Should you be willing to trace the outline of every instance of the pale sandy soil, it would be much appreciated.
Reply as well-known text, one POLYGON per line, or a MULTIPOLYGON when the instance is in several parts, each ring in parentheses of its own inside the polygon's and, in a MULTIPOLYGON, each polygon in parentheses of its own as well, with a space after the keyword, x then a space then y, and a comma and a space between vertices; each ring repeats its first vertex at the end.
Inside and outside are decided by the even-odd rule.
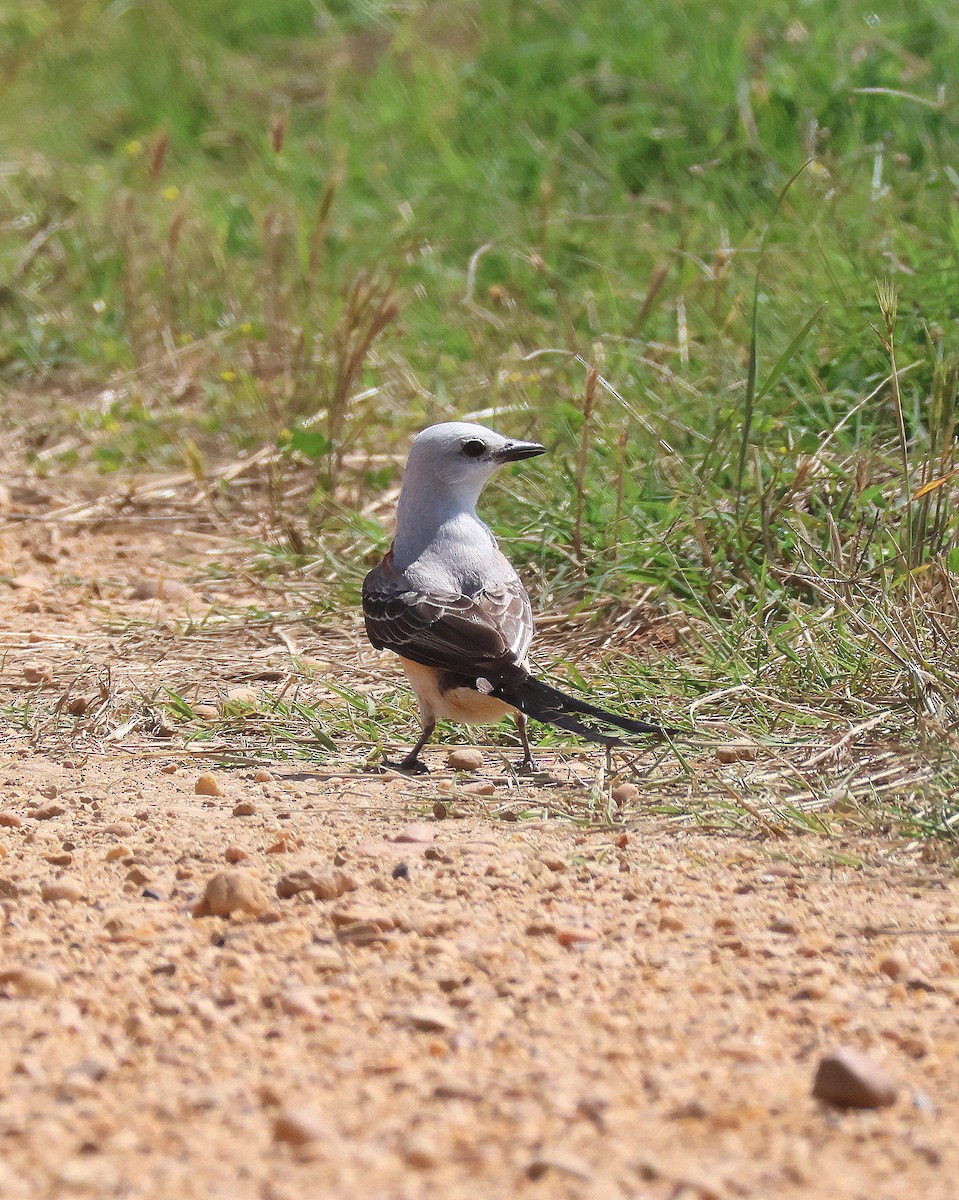
MULTIPOLYGON (((564 820, 580 778, 588 789, 594 760, 546 756, 564 789, 511 781, 494 755, 479 777, 487 793, 464 791, 442 771, 428 780, 380 779, 343 764, 275 763, 272 781, 254 779, 269 746, 252 738, 190 745, 143 701, 165 684, 212 704, 239 683, 284 687, 293 646, 363 687, 393 668, 367 658, 353 616, 310 628, 267 623, 229 636, 184 625, 220 602, 253 603, 256 583, 202 581, 195 566, 230 559, 229 538, 172 521, 150 525, 9 526, 4 534, 0 695, 11 717, 1 733, 0 1192, 4 1197, 226 1197, 242 1200, 558 1197, 637 1200, 955 1197, 959 1175, 959 884, 952 869, 893 839, 713 831, 637 811, 614 827, 564 820), (819 1056, 843 1044, 865 1050, 903 1085, 893 1107, 871 1112, 829 1110, 810 1095, 819 1056), (268 906, 260 915, 194 918, 193 906, 227 861, 258 878, 268 906), (279 878, 301 868, 343 872, 350 890, 330 900, 275 894, 279 878), (143 595, 157 579, 186 580, 160 600, 143 595), (196 795, 196 778, 209 770, 223 794, 196 795), (65 899, 44 898, 44 887, 66 880, 65 899)), ((304 696, 323 683, 298 680, 304 696)))

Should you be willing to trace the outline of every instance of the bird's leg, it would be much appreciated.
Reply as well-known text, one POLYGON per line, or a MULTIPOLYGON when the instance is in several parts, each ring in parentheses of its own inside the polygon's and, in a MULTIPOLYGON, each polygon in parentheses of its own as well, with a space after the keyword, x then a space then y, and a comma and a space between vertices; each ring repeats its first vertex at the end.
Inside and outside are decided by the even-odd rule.
POLYGON ((523 757, 519 765, 519 769, 523 773, 532 774, 538 769, 538 765, 532 754, 528 736, 526 715, 517 710, 514 716, 523 751, 523 757))
POLYGON ((424 774, 429 773, 429 769, 419 758, 420 753, 429 742, 434 732, 436 724, 435 720, 430 719, 424 722, 419 740, 409 753, 398 765, 400 769, 415 774, 424 774))

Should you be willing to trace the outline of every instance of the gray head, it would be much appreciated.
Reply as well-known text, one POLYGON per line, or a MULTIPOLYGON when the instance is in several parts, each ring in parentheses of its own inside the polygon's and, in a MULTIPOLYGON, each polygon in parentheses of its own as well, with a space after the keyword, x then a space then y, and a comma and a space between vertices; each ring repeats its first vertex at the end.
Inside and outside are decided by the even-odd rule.
POLYGON ((463 490, 477 497, 485 481, 502 465, 544 453, 545 447, 537 443, 508 438, 477 424, 462 422, 447 422, 430 426, 418 434, 412 444, 407 466, 407 479, 428 479, 436 490, 463 490))
POLYGON ((405 562, 414 559, 444 523, 463 515, 475 517, 475 507, 485 482, 502 465, 544 453, 543 445, 508 438, 477 424, 458 422, 435 424, 418 434, 412 445, 403 481, 398 508, 395 551, 405 562))

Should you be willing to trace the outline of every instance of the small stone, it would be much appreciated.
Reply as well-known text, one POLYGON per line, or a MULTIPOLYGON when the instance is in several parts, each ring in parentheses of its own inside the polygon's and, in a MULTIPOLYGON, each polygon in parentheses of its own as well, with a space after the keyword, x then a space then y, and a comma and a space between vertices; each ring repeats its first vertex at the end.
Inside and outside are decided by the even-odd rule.
POLYGON ((463 793, 480 796, 493 796, 496 792, 496 786, 491 782, 477 782, 464 785, 462 789, 463 793))
POLYGON ((40 806, 33 810, 32 816, 38 820, 49 820, 65 814, 67 810, 64 806, 58 803, 51 803, 40 806))
POLYGON ((704 1120, 708 1114, 708 1110, 699 1098, 693 1098, 677 1105, 668 1112, 668 1118, 674 1120, 704 1120))
POLYGON ((23 819, 17 814, 9 810, 0 811, 0 827, 17 828, 22 827, 23 823, 23 819))
POLYGON ((128 872, 125 880, 139 887, 144 885, 149 882, 152 878, 151 874, 140 865, 134 865, 128 872))
POLYGON ((741 761, 754 761, 758 755, 755 747, 743 745, 728 745, 715 748, 715 757, 719 763, 729 764, 741 761))
POLYGON ((881 958, 877 965, 878 972, 892 979, 897 979, 907 970, 907 964, 905 959, 902 955, 894 953, 890 953, 881 958))
POLYGON ((262 768, 258 768, 255 772, 253 778, 255 782, 263 784, 272 782, 275 780, 275 776, 268 769, 262 768))
POLYGON ((374 921, 358 919, 337 924, 335 930, 338 941, 344 944, 360 946, 367 946, 379 942, 389 941, 391 934, 374 921))
POLYGON ((686 929, 686 924, 682 917, 677 914, 669 912, 664 912, 661 916, 658 924, 659 930, 666 932, 679 932, 686 929))
POLYGON ((636 784, 629 782, 623 782, 613 787, 611 793, 611 798, 616 805, 621 806, 636 801, 640 794, 640 789, 636 784))
POLYGON ((202 720, 217 720, 220 716, 220 710, 216 705, 205 703, 197 703, 192 709, 194 716, 202 720))
POLYGON ((769 929, 772 933, 795 936, 801 932, 801 928, 797 922, 791 918, 785 915, 779 915, 770 922, 769 929))
POLYGON ((24 996, 39 996, 51 994, 57 990, 58 982, 56 975, 42 969, 24 966, 8 968, 0 971, 0 987, 9 994, 24 996))
POLYGON ((223 792, 218 781, 212 773, 203 773, 197 779, 194 786, 194 792, 199 795, 214 796, 222 796, 223 792))
POLYGON ((137 601, 160 600, 173 603, 186 604, 196 601, 196 597, 189 586, 178 580, 162 577, 156 580, 150 579, 144 579, 134 585, 130 592, 130 600, 137 601))
POLYGON ((265 853, 270 854, 284 854, 289 853, 297 846, 302 844, 302 842, 291 829, 281 830, 276 840, 266 847, 265 853))
POLYGON ((774 877, 779 877, 787 879, 794 879, 800 876, 801 872, 793 865, 787 862, 778 861, 771 864, 767 869, 765 873, 774 877))
POLYGON ((239 817, 255 815, 258 811, 255 803, 250 800, 245 800, 237 803, 233 809, 233 815, 239 817))
POLYGON ((215 916, 226 917, 237 911, 259 916, 268 909, 269 903, 256 876, 247 871, 236 870, 218 872, 208 880, 203 897, 193 909, 194 917, 215 916))
POLYGON ((352 848, 352 853, 358 857, 379 859, 384 858, 400 858, 405 859, 412 856, 423 854, 428 857, 433 853, 437 853, 426 843, 400 843, 369 839, 359 842, 352 848))
POLYGON ((240 847, 236 846, 229 846, 226 850, 224 856, 228 863, 235 864, 249 860, 250 856, 247 852, 240 847))
POLYGON ((125 821, 118 821, 106 826, 104 832, 110 835, 120 838, 128 838, 135 832, 135 828, 132 823, 125 821))
POLYGON ((448 1010, 439 1006, 421 1003, 399 1014, 399 1019, 402 1024, 421 1032, 429 1032, 436 1033, 449 1032, 457 1028, 458 1023, 454 1015, 448 1010))
POLYGON ((344 970, 344 961, 342 953, 333 946, 320 944, 307 947, 303 954, 304 959, 318 972, 324 973, 329 972, 338 972, 344 970))
POLYGON ((68 877, 64 877, 41 884, 41 898, 46 902, 52 902, 63 901, 75 903, 83 899, 85 892, 80 882, 68 877))
POLYGON ((484 755, 479 749, 468 747, 459 747, 451 750, 448 754, 446 760, 446 766, 450 769, 456 771, 465 771, 469 772, 479 770, 484 764, 484 755))
POLYGON ((545 854, 540 857, 541 863, 549 870, 555 873, 564 873, 567 869, 567 863, 565 859, 559 856, 551 854, 545 854))
POLYGON ((417 822, 405 826, 392 840, 398 843, 429 844, 435 840, 435 831, 432 825, 424 822, 417 822))
POLYGON ((299 986, 283 990, 279 996, 279 1006, 286 1015, 313 1018, 321 1018, 323 1014, 311 991, 305 987, 299 986))
POLYGON ((869 1108, 884 1107, 893 1104, 898 1093, 898 1085, 884 1069, 859 1051, 849 1048, 843 1048, 822 1058, 817 1069, 812 1091, 816 1098, 840 1107, 869 1108))
POLYGON ((585 1181, 591 1179, 591 1172, 587 1164, 582 1160, 571 1154, 561 1150, 540 1153, 529 1163, 526 1169, 526 1174, 529 1179, 535 1181, 540 1179, 551 1171, 561 1175, 565 1175, 585 1181))
POLYGON ((106 861, 110 862, 119 860, 128 857, 132 854, 132 850, 127 845, 121 844, 110 848, 104 857, 106 861))
POLYGON ((318 900, 332 900, 357 889, 359 885, 358 881, 346 872, 339 870, 315 872, 303 868, 283 874, 276 883, 276 894, 281 899, 286 899, 302 892, 311 892, 318 900))
POLYGON ((25 664, 22 669, 24 679, 29 683, 44 685, 52 682, 54 675, 54 670, 51 662, 38 661, 25 664))
POLYGON ((256 710, 260 701, 260 694, 257 689, 248 687, 237 687, 228 691, 224 706, 224 713, 240 715, 245 712, 256 710))
POLYGON ((599 942, 601 934, 596 930, 585 927, 565 926, 556 930, 556 940, 563 946, 572 946, 599 942))
POLYGON ((275 1141, 284 1143, 297 1147, 307 1146, 322 1139, 326 1136, 327 1127, 318 1115, 313 1111, 297 1107, 286 1107, 275 1116, 273 1124, 273 1137, 275 1141))
POLYGON ((912 1034, 902 1035, 898 1040, 899 1047, 912 1058, 917 1059, 925 1057, 931 1053, 933 1048, 932 1043, 920 1035, 912 1034))
POLYGON ((429 1139, 413 1134, 399 1150, 407 1165, 418 1170, 427 1170, 436 1166, 438 1159, 433 1145, 429 1139))

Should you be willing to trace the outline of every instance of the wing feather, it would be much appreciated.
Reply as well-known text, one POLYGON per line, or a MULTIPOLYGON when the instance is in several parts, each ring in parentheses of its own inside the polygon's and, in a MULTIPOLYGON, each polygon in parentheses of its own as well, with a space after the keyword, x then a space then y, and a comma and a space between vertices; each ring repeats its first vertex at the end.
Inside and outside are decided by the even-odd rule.
POLYGON ((518 579, 481 590, 473 596, 453 593, 426 593, 406 588, 380 566, 368 574, 363 589, 363 609, 368 636, 375 648, 388 649, 418 663, 443 670, 475 675, 493 674, 524 661, 534 631, 530 600, 518 579))

